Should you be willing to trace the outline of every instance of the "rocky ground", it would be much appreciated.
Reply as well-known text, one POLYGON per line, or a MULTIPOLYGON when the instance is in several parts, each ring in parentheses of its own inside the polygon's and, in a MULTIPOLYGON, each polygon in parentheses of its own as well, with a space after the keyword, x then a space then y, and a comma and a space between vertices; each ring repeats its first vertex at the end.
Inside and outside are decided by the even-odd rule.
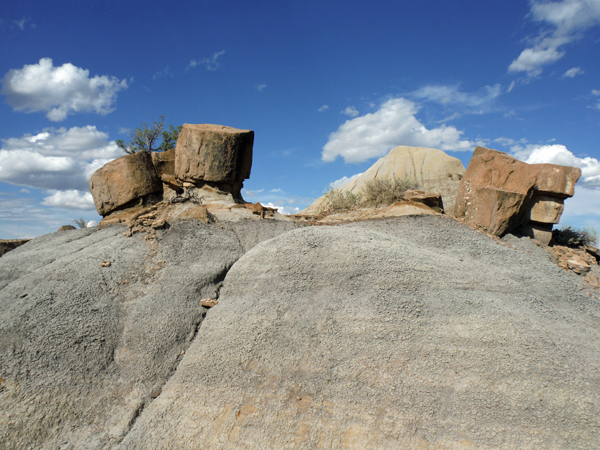
POLYGON ((130 228, 122 225, 58 233, 40 237, 0 257, 0 447, 56 449, 337 448, 600 448, 600 302, 597 291, 580 276, 558 267, 548 252, 527 238, 493 238, 440 214, 356 221, 329 226, 302 226, 289 221, 243 219, 236 222, 180 221, 156 230, 152 240, 142 231, 126 237, 130 228), (219 300, 209 311, 199 303, 207 297, 219 300))

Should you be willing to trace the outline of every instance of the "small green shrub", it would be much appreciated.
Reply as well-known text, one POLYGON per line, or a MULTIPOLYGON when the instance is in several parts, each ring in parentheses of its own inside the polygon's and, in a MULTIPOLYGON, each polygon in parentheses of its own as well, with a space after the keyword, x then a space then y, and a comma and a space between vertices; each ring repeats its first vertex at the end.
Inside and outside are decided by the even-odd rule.
POLYGON ((347 191, 342 191, 339 189, 332 189, 331 186, 325 194, 326 200, 320 211, 322 213, 332 213, 350 209, 356 206, 359 202, 359 197, 351 192, 347 191))
POLYGON ((404 193, 408 190, 417 189, 418 185, 415 181, 404 178, 375 178, 366 182, 362 192, 363 202, 371 206, 388 205, 392 204, 403 199, 404 193))
POLYGON ((598 232, 592 227, 587 227, 583 229, 579 229, 572 227, 568 226, 553 230, 553 240, 555 244, 571 247, 593 246, 597 246, 598 238, 598 232))

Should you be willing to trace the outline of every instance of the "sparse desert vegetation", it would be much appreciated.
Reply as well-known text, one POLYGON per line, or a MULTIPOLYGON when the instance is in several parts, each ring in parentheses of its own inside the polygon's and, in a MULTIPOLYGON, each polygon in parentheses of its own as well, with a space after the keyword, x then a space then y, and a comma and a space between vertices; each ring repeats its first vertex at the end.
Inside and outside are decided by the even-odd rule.
POLYGON ((329 189, 325 194, 326 201, 320 209, 320 214, 330 214, 335 212, 346 211, 361 205, 375 207, 383 205, 390 205, 404 199, 404 193, 409 190, 417 189, 418 185, 415 181, 405 178, 386 178, 384 179, 376 178, 366 182, 364 188, 357 194, 339 189, 329 189))

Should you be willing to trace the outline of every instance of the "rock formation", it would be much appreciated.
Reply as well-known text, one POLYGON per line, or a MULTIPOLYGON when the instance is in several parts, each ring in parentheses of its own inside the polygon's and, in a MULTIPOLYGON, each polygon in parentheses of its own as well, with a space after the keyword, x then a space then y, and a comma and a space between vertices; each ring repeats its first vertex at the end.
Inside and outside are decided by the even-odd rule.
POLYGON ((6 253, 30 241, 30 239, 0 239, 0 257, 4 255, 6 253))
POLYGON ((104 216, 113 211, 127 205, 131 202, 150 194, 162 191, 162 185, 160 179, 157 175, 153 165, 151 156, 145 152, 139 152, 131 155, 126 155, 108 163, 93 174, 90 180, 90 188, 96 208, 99 214, 104 216))
POLYGON ((175 155, 175 174, 176 178, 185 182, 209 182, 232 186, 230 192, 239 191, 242 182, 250 176, 252 160, 252 151, 254 136, 254 132, 250 130, 241 130, 225 126, 204 124, 200 125, 184 124, 178 139, 175 155))
POLYGON ((109 163, 94 173, 90 181, 90 188, 98 213, 105 216, 117 210, 134 206, 137 200, 146 200, 153 194, 160 194, 149 203, 162 200, 176 202, 190 199, 200 202, 216 201, 232 204, 244 202, 240 192, 244 182, 250 175, 252 161, 253 131, 217 125, 198 125, 184 124, 175 148, 162 153, 153 153, 149 155, 143 152, 124 156, 109 163))
MULTIPOLYGON (((443 200, 443 207, 446 214, 452 214, 460 181, 465 171, 464 167, 458 159, 450 156, 440 150, 418 147, 399 146, 392 149, 387 156, 381 158, 363 174, 339 188, 343 191, 348 191, 357 194, 362 191, 367 181, 377 178, 405 178, 418 182, 418 189, 428 193, 440 193, 443 200)), ((324 203, 326 198, 321 197, 299 214, 317 214, 324 203)))
MULTIPOLYGON (((598 448, 600 444, 600 343, 597 294, 578 276, 564 271, 551 262, 546 252, 527 239, 497 240, 440 214, 301 228, 292 221, 264 220, 219 221, 173 220, 168 227, 158 228, 151 243, 138 233, 126 238, 126 226, 97 227, 44 235, 0 257, 0 449, 49 449, 282 448, 559 448, 598 448)), ((153 226, 163 204, 135 218, 138 224, 153 226)), ((590 260, 587 278, 598 285, 599 267, 590 260)), ((184 208, 199 218, 205 207, 187 202, 184 208)), ((238 207, 253 217, 253 207, 238 207)))
POLYGON ((553 224, 558 223, 564 207, 564 199, 573 196, 575 184, 581 175, 581 170, 573 167, 545 164, 526 164, 504 153, 481 147, 477 147, 461 182, 455 210, 456 217, 464 217, 468 222, 481 227, 490 233, 499 236, 512 231, 516 231, 523 235, 531 237, 546 245, 550 242, 553 224))

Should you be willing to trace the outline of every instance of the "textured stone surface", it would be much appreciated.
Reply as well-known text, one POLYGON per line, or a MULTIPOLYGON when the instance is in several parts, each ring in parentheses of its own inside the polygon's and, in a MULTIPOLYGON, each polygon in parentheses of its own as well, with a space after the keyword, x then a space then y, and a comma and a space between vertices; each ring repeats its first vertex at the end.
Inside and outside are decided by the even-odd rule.
POLYGON ((170 189, 179 190, 182 188, 182 182, 175 177, 175 148, 162 152, 152 152, 152 161, 157 174, 163 183, 169 186, 170 189))
POLYGON ((465 209, 465 218, 468 222, 481 226, 488 232, 499 236, 513 229, 518 223, 520 210, 527 198, 525 194, 517 192, 510 192, 491 187, 475 189, 472 193, 470 201, 465 209))
POLYGON ((122 234, 124 226, 96 227, 42 236, 0 257, 0 448, 4 450, 111 449, 121 440, 144 409, 159 393, 163 384, 172 374, 194 337, 206 311, 199 302, 204 298, 216 298, 220 284, 227 270, 245 251, 261 241, 293 228, 293 223, 272 221, 265 227, 261 221, 247 221, 242 224, 209 224, 188 220, 175 222, 166 230, 158 230, 155 242, 150 245, 140 233, 126 239, 122 234))
POLYGON ((531 222, 520 226, 515 229, 514 232, 522 236, 530 237, 535 240, 544 245, 548 245, 552 239, 552 229, 553 225, 546 223, 531 222))
POLYGON ((429 207, 443 211, 443 203, 442 196, 438 193, 433 192, 427 193, 417 190, 409 190, 404 193, 404 199, 407 201, 422 203, 429 207))
POLYGON ((10 239, 6 240, 4 239, 0 239, 0 257, 6 253, 28 242, 29 242, 30 239, 10 239))
POLYGON ((526 225, 528 221, 537 218, 539 222, 557 223, 562 212, 560 206, 561 200, 574 194, 574 186, 581 174, 580 168, 547 164, 526 164, 504 153, 477 146, 461 183, 456 203, 455 213, 456 217, 464 217, 469 222, 485 229, 489 232, 498 236, 511 231, 520 224, 526 225))
POLYGON ((104 216, 134 200, 162 190, 162 184, 154 168, 150 155, 143 151, 130 155, 126 155, 108 163, 94 173, 90 180, 90 188, 98 214, 104 216))
POLYGON ((558 224, 564 208, 564 199, 556 197, 552 197, 543 195, 535 195, 528 204, 524 214, 523 220, 552 224, 558 224))
POLYGON ((254 132, 250 130, 242 130, 225 126, 205 124, 184 124, 177 141, 175 161, 175 175, 180 180, 194 183, 202 181, 239 185, 250 176, 252 160, 252 149, 254 137, 254 132))
POLYGON ((587 449, 600 447, 600 346, 598 300, 579 294, 575 283, 579 278, 556 267, 542 249, 514 250, 444 216, 425 216, 388 220, 368 221, 333 227, 306 227, 261 243, 235 263, 224 282, 217 305, 210 310, 193 344, 158 398, 147 407, 117 449, 229 449, 280 448, 377 449, 452 448, 587 449))
MULTIPOLYGON (((405 178, 418 182, 418 189, 428 193, 432 192, 441 194, 443 201, 443 206, 446 214, 452 214, 453 212, 460 181, 466 170, 459 160, 439 150, 420 147, 399 146, 392 149, 387 156, 381 158, 364 173, 354 180, 344 185, 339 189, 357 194, 364 188, 366 182, 376 178, 405 178)), ((326 199, 322 196, 300 214, 317 214, 320 207, 326 199)))

